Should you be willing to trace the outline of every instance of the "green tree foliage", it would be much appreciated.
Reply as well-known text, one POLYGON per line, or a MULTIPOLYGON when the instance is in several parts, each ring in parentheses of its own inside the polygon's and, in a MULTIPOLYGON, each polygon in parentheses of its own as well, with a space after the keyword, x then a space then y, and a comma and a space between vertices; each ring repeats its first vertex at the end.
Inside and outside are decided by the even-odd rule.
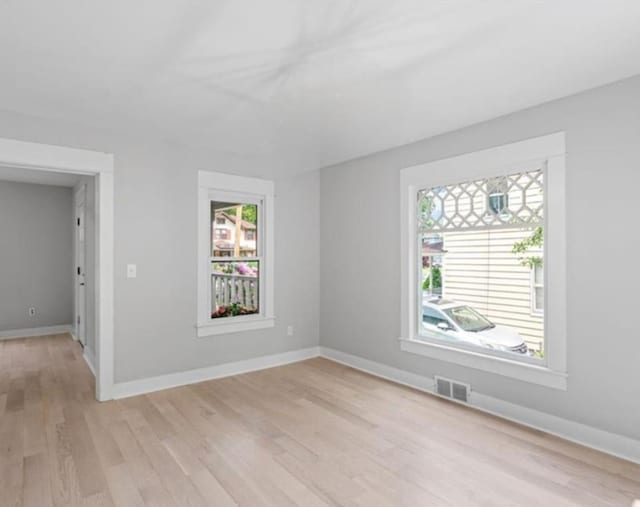
POLYGON ((543 265, 543 258, 539 255, 531 255, 530 252, 531 249, 541 250, 543 246, 544 235, 542 226, 538 226, 532 233, 530 236, 521 241, 514 243, 512 250, 512 253, 517 255, 521 265, 531 268, 538 267, 543 265))
POLYGON ((429 269, 431 269, 431 274, 425 278, 422 288, 425 291, 430 290, 431 278, 433 278, 433 289, 442 288, 442 277, 440 268, 437 266, 433 266, 429 269))
MULTIPOLYGON (((257 206, 252 204, 253 205, 243 205, 242 212, 242 219, 247 222, 254 224, 257 224, 257 206)), ((236 208, 235 207, 227 209, 227 212, 229 215, 234 216, 236 215, 236 208)))
POLYGON ((418 202, 419 218, 420 226, 430 228, 434 225, 432 214, 435 206, 433 200, 431 196, 421 191, 418 196, 418 202))

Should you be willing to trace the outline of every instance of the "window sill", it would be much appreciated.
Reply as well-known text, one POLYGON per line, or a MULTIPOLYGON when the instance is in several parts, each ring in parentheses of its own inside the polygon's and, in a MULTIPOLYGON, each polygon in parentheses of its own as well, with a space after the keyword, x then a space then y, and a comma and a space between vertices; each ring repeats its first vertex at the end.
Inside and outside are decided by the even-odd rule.
POLYGON ((551 370, 547 367, 515 361, 500 357, 496 357, 419 340, 400 338, 401 350, 460 365, 551 388, 566 391, 568 374, 551 370))
MULTIPOLYGON (((275 323, 275 317, 260 317, 249 317, 245 318, 241 317, 237 320, 230 322, 212 322, 202 323, 197 325, 197 335, 199 338, 208 336, 233 333, 247 331, 262 329, 274 327, 275 323)), ((235 319, 235 317, 230 318, 235 319)))

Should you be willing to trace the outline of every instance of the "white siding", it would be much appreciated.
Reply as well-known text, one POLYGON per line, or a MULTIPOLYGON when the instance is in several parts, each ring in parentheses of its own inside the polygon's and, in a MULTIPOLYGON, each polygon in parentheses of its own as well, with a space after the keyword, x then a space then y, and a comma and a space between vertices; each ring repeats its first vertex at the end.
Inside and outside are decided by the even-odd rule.
POLYGON ((443 297, 466 303, 475 308, 497 324, 507 325, 516 328, 532 348, 539 350, 543 342, 543 315, 532 315, 531 288, 531 269, 521 265, 516 255, 512 253, 513 244, 531 235, 532 229, 500 229, 494 230, 467 231, 443 234, 446 253, 443 258, 443 297))

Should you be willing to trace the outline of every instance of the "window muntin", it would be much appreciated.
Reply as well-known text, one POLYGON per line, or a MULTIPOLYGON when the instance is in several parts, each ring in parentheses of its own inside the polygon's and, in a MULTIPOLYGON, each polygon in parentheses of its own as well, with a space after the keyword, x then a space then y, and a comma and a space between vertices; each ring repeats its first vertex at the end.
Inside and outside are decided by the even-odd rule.
MULTIPOLYGON (((424 298, 432 297, 436 289, 439 295, 461 305, 443 312, 461 327, 453 346, 481 348, 485 354, 509 354, 513 359, 529 361, 544 357, 545 342, 543 312, 529 310, 544 305, 544 287, 531 288, 533 281, 541 273, 530 272, 530 267, 522 263, 528 252, 517 254, 512 251, 516 243, 526 240, 539 229, 543 235, 544 213, 544 166, 495 177, 491 177, 421 189, 417 191, 417 217, 416 244, 421 246, 417 280, 421 297, 417 298, 419 320, 428 323, 433 319, 428 313, 425 320, 424 298), (439 251, 435 251, 430 245, 439 244, 439 251)), ((417 329, 421 338, 437 341, 447 339, 419 322, 417 329)))
POLYGON ((209 294, 210 308, 210 318, 216 320, 242 317, 261 313, 260 301, 262 246, 259 241, 257 231, 262 225, 261 201, 257 201, 249 195, 233 201, 219 198, 215 192, 210 197, 210 221, 211 227, 209 275, 211 281, 209 294), (223 229, 217 226, 221 223, 229 224, 231 228, 223 229), (252 231, 252 239, 247 239, 246 231, 252 231))

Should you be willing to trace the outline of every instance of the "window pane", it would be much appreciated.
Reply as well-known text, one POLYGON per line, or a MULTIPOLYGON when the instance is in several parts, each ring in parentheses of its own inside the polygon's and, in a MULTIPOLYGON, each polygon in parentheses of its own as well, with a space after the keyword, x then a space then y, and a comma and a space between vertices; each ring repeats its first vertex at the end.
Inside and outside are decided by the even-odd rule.
POLYGON ((258 255, 258 239, 257 235, 258 225, 258 206, 254 204, 211 201, 211 256, 216 257, 252 257, 258 255), (238 221, 237 217, 242 217, 238 221))
POLYGON ((512 354, 515 359, 530 356, 544 357, 544 281, 542 259, 544 232, 544 199, 543 170, 537 169, 503 176, 422 189, 417 192, 416 213, 419 251, 418 280, 421 297, 417 315, 419 334, 428 339, 443 340, 454 346, 482 348, 487 351, 512 354))
POLYGON ((544 309, 544 288, 540 287, 535 289, 535 309, 538 311, 543 311, 544 309))
POLYGON ((543 266, 541 265, 536 265, 534 269, 534 281, 536 285, 543 285, 544 283, 544 277, 543 266))
POLYGON ((226 261, 213 261, 211 279, 212 303, 211 314, 213 318, 229 317, 259 313, 259 261, 254 260, 246 262, 226 261))

